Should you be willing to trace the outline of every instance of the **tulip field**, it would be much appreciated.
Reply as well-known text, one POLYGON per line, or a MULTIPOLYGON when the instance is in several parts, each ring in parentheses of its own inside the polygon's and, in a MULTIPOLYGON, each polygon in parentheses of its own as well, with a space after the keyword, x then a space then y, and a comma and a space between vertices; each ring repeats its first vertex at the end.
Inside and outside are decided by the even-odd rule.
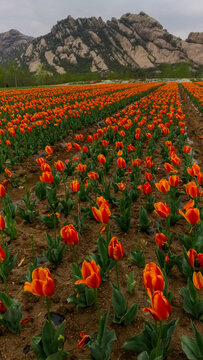
POLYGON ((203 88, 201 82, 187 83, 140 82, 134 83, 105 84, 22 89, 0 91, 0 360, 61 360, 65 359, 122 360, 203 359, 203 212, 202 207, 203 185, 203 88))

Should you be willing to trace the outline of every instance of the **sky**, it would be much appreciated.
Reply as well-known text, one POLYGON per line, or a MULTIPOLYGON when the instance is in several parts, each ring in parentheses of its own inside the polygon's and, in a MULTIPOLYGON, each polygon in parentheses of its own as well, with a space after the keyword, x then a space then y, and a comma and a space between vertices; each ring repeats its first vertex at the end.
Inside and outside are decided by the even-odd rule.
POLYGON ((183 39, 187 38, 190 32, 203 32, 203 0, 0 0, 0 33, 13 29, 19 30, 21 33, 35 37, 47 34, 58 21, 64 19, 69 15, 75 18, 82 17, 101 16, 103 20, 110 20, 112 17, 119 18, 124 14, 129 12, 139 14, 140 11, 143 11, 160 22, 162 26, 172 34, 177 36, 183 39))

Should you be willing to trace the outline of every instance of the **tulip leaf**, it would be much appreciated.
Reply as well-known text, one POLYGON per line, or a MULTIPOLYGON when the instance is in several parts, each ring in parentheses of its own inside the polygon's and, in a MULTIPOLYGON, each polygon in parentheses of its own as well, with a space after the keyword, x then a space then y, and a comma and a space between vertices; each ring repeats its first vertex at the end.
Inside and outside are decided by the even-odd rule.
POLYGON ((130 322, 134 320, 137 314, 138 308, 138 304, 133 304, 128 310, 125 315, 121 318, 121 323, 125 323, 123 324, 126 325, 130 323, 130 322))
POLYGON ((114 322, 118 322, 120 323, 122 317, 126 314, 127 308, 127 303, 125 298, 123 292, 119 289, 113 284, 112 283, 113 294, 112 301, 114 312, 114 322))
POLYGON ((102 318, 99 327, 99 331, 98 336, 96 342, 90 343, 89 347, 91 352, 91 359, 94 360, 109 360, 110 358, 113 342, 117 340, 116 335, 114 330, 110 331, 106 331, 108 320, 109 311, 107 311, 102 318))

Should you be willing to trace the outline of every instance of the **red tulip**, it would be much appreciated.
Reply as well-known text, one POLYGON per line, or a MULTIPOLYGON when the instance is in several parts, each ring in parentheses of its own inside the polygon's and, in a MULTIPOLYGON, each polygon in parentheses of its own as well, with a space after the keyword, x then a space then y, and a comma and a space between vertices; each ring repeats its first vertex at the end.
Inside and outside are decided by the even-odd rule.
POLYGON ((193 275, 193 283, 198 290, 202 290, 201 289, 203 286, 203 276, 201 272, 200 271, 198 272, 194 272, 193 275))
POLYGON ((48 268, 36 268, 32 273, 32 281, 31 283, 27 282, 25 282, 24 287, 24 291, 26 291, 30 292, 35 295, 42 296, 52 296, 54 292, 55 288, 54 282, 51 276, 51 274, 48 268))
POLYGON ((60 172, 64 171, 65 170, 65 166, 64 163, 60 160, 56 161, 58 162, 54 162, 54 165, 56 169, 60 172))
POLYGON ((53 176, 51 172, 44 172, 43 172, 41 177, 40 175, 40 180, 47 183, 53 183, 54 181, 53 176))
POLYGON ((156 214, 163 218, 167 218, 171 213, 170 209, 167 204, 161 203, 163 202, 159 202, 154 204, 155 210, 154 210, 156 214))
POLYGON ((89 288, 90 288, 94 289, 99 287, 101 284, 100 266, 95 263, 95 261, 91 261, 88 263, 84 260, 83 265, 82 263, 82 268, 81 270, 83 279, 82 280, 78 280, 74 283, 77 285, 81 284, 85 285, 89 288))
POLYGON ((5 253, 2 247, 0 247, 0 263, 4 261, 6 257, 5 253))
POLYGON ((0 231, 4 230, 5 228, 5 222, 3 216, 0 215, 0 231))
POLYGON ((78 192, 79 190, 79 182, 76 180, 75 180, 70 183, 71 189, 73 192, 78 192))
POLYGON ((63 227, 60 232, 61 236, 64 240, 65 244, 72 245, 78 244, 79 240, 78 235, 78 233, 72 224, 70 224, 63 227))
POLYGON ((6 194, 6 192, 4 187, 1 183, 0 186, 0 198, 4 197, 6 194))
POLYGON ((122 258, 123 256, 123 247, 121 242, 119 242, 117 237, 113 237, 110 242, 108 246, 108 253, 111 259, 112 258, 114 260, 118 260, 122 258))
POLYGON ((159 291, 155 291, 151 299, 151 307, 147 307, 142 310, 145 312, 149 312, 153 317, 156 321, 161 321, 167 319, 171 314, 172 313, 170 304, 166 298, 161 291, 157 290, 159 291))

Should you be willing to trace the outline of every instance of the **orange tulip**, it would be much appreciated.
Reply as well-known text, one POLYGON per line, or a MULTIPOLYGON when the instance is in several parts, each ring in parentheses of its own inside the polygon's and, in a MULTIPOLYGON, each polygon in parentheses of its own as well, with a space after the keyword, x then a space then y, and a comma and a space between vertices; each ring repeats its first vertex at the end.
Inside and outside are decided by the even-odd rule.
POLYGON ((81 150, 81 146, 79 144, 75 143, 73 143, 74 148, 79 151, 81 150))
POLYGON ((199 172, 198 177, 198 183, 200 186, 203 185, 203 173, 199 172))
POLYGON ((70 183, 71 189, 73 192, 78 192, 79 190, 79 182, 76 180, 75 180, 70 183))
POLYGON ((54 165, 57 170, 57 171, 61 172, 65 170, 65 166, 63 162, 60 160, 56 161, 58 162, 54 162, 54 165))
POLYGON ((117 157, 118 155, 119 157, 123 155, 123 151, 121 150, 120 149, 117 153, 117 157))
POLYGON ((123 149, 123 143, 121 142, 116 142, 116 149, 123 149))
POLYGON ((41 167, 42 163, 43 164, 47 162, 43 159, 45 158, 39 158, 37 159, 36 160, 37 164, 41 167))
POLYGON ((107 147, 109 145, 109 141, 105 140, 102 140, 101 142, 103 147, 107 147))
POLYGON ((77 167, 76 166, 76 170, 78 170, 80 172, 85 172, 86 170, 86 164, 79 163, 77 167))
POLYGON ((149 195, 152 191, 151 184, 150 186, 149 182, 145 182, 143 186, 141 185, 140 184, 137 188, 142 191, 145 195, 149 195))
POLYGON ((165 170, 170 173, 178 173, 178 171, 174 169, 174 167, 169 163, 165 163, 164 166, 165 170))
POLYGON ((110 210, 108 206, 104 204, 102 204, 99 208, 98 210, 96 207, 92 207, 92 212, 95 219, 99 222, 104 223, 108 223, 109 219, 109 218, 111 215, 111 214, 110 210))
POLYGON ((91 171, 87 174, 88 176, 91 180, 98 180, 99 176, 96 172, 92 171, 91 171))
POLYGON ((191 207, 187 210, 186 211, 185 215, 182 210, 179 209, 179 213, 184 217, 185 217, 186 220, 189 224, 194 225, 195 225, 200 222, 200 213, 198 208, 195 208, 191 207))
POLYGON ((53 180, 53 176, 51 172, 43 172, 41 177, 40 175, 40 180, 47 183, 53 183, 54 179, 53 180))
POLYGON ((119 168, 125 168, 126 167, 126 163, 125 159, 124 159, 121 157, 120 156, 117 160, 117 164, 119 168))
POLYGON ((186 211, 190 208, 193 208, 194 206, 194 200, 192 199, 190 199, 184 207, 184 208, 186 211))
POLYGON ((148 181, 152 181, 153 177, 153 175, 151 173, 145 172, 145 179, 148 181))
POLYGON ((78 235, 78 233, 72 224, 70 224, 63 227, 60 232, 61 236, 64 240, 65 244, 72 245, 78 244, 79 240, 78 235))
POLYGON ((5 228, 5 222, 3 216, 0 215, 0 231, 4 230, 5 228))
POLYGON ((193 275, 193 283, 195 287, 199 290, 201 290, 201 289, 203 286, 203 276, 201 272, 200 271, 198 272, 194 272, 193 275))
POLYGON ((149 296, 150 298, 156 290, 161 290, 161 292, 164 288, 165 284, 163 277, 162 271, 161 270, 156 264, 152 262, 153 263, 148 263, 143 271, 143 283, 146 290, 149 296))
POLYGON ((163 202, 159 202, 154 204, 155 210, 154 210, 156 214, 163 218, 167 218, 171 213, 170 209, 167 204, 161 203, 163 202))
POLYGON ((7 168, 4 169, 4 170, 8 177, 11 177, 12 175, 11 171, 7 168))
POLYGON ((180 160, 176 154, 174 153, 173 153, 170 158, 171 161, 174 166, 179 166, 180 164, 180 160))
POLYGON ((145 166, 148 168, 154 167, 155 165, 152 160, 152 157, 151 156, 147 156, 146 158, 145 156, 145 166))
POLYGON ((24 291, 26 291, 30 292, 35 295, 42 296, 52 296, 54 292, 55 288, 54 282, 51 276, 51 274, 48 268, 36 268, 32 273, 32 281, 31 283, 27 282, 25 282, 24 287, 24 291))
POLYGON ((187 171, 189 174, 190 175, 193 177, 198 176, 200 172, 200 167, 195 163, 194 162, 191 168, 189 168, 188 166, 187 171))
POLYGON ((186 185, 185 186, 186 191, 187 195, 188 195, 193 198, 195 197, 199 197, 200 194, 199 189, 194 181, 192 182, 190 182, 186 185))
POLYGON ((43 163, 42 162, 41 167, 42 172, 51 172, 51 168, 49 164, 45 163, 43 163))
POLYGON ((165 250, 169 249, 168 248, 168 240, 167 236, 166 236, 162 233, 157 233, 155 237, 155 241, 159 248, 165 250))
POLYGON ((79 141, 82 141, 83 139, 83 135, 81 134, 75 134, 75 138, 79 141))
POLYGON ((3 303, 0 301, 0 313, 5 313, 7 310, 3 303))
POLYGON ((83 279, 82 280, 78 280, 74 283, 77 285, 81 284, 85 285, 89 288, 90 288, 94 289, 99 287, 101 284, 100 266, 95 263, 95 261, 91 261, 88 263, 84 260, 83 265, 82 263, 82 268, 81 270, 83 279))
POLYGON ((147 307, 143 309, 143 312, 149 312, 153 317, 156 321, 161 321, 167 319, 171 314, 172 313, 170 304, 166 298, 161 291, 157 290, 159 291, 155 291, 151 299, 151 307, 147 307))
POLYGON ((185 147, 184 145, 184 153, 189 153, 192 149, 193 148, 186 145, 185 147))
POLYGON ((80 348, 86 345, 90 340, 91 339, 89 335, 87 335, 82 331, 81 330, 80 336, 81 340, 77 343, 77 347, 80 348))
POLYGON ((135 149, 136 151, 136 146, 134 146, 131 144, 130 143, 127 147, 127 151, 130 152, 134 151, 135 149))
POLYGON ((92 143, 93 141, 93 137, 90 135, 88 135, 87 139, 89 143, 92 143))
POLYGON ((5 257, 5 253, 2 247, 0 247, 0 263, 4 261, 6 256, 5 257))
POLYGON ((169 182, 170 186, 177 187, 180 181, 179 176, 175 175, 173 175, 169 177, 169 182))
POLYGON ((46 154, 47 152, 50 156, 53 152, 53 150, 50 146, 46 146, 45 148, 46 154))
POLYGON ((0 198, 4 197, 6 194, 6 192, 4 187, 1 183, 0 186, 0 198))
POLYGON ((191 267, 201 267, 199 268, 203 269, 203 253, 199 253, 199 254, 193 249, 189 249, 187 253, 189 263, 191 267))
POLYGON ((105 164, 106 163, 106 159, 104 155, 103 154, 99 154, 97 158, 98 158, 99 165, 100 164, 105 164))
POLYGON ((67 144, 66 142, 66 149, 70 152, 72 149, 72 145, 69 141, 67 144))
POLYGON ((108 202, 104 197, 100 196, 101 197, 97 197, 97 203, 100 208, 103 204, 104 205, 109 207, 109 203, 108 202))
POLYGON ((121 242, 119 242, 117 237, 113 237, 110 242, 108 246, 108 253, 111 259, 116 260, 118 260, 122 258, 123 256, 123 247, 121 242))
POLYGON ((124 189, 125 191, 126 185, 122 182, 118 183, 115 184, 118 186, 119 190, 123 191, 124 189))
POLYGON ((158 182, 160 183, 155 183, 156 188, 161 192, 164 193, 168 192, 170 190, 170 186, 167 180, 166 179, 162 179, 158 182))
POLYGON ((89 151, 87 146, 83 146, 82 150, 84 153, 88 153, 88 151, 89 151))

